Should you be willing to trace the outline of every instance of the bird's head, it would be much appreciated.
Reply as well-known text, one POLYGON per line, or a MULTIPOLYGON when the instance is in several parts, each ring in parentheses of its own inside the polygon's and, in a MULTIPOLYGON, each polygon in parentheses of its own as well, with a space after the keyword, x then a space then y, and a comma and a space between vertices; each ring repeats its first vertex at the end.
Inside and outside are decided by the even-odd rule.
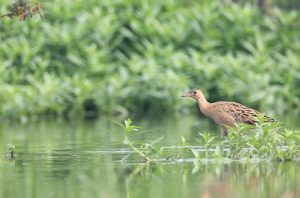
POLYGON ((197 89, 194 89, 182 95, 182 97, 190 97, 196 100, 197 100, 203 97, 203 94, 201 90, 197 89))

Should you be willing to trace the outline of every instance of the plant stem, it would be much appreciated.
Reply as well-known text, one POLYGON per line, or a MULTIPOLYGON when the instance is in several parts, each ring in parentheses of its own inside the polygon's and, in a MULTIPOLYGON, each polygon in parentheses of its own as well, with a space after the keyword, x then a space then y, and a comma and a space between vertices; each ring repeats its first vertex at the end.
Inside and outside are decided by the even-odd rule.
POLYGON ((135 151, 145 159, 146 161, 151 162, 151 159, 148 157, 143 153, 139 150, 133 145, 132 144, 130 141, 128 141, 128 145, 135 151))

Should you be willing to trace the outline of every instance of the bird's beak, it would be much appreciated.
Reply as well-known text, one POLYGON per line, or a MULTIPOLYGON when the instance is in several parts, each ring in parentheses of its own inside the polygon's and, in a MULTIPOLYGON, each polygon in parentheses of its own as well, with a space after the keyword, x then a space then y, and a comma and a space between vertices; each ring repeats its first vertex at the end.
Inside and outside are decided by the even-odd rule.
POLYGON ((191 97, 191 94, 188 92, 182 95, 180 96, 183 97, 191 97))

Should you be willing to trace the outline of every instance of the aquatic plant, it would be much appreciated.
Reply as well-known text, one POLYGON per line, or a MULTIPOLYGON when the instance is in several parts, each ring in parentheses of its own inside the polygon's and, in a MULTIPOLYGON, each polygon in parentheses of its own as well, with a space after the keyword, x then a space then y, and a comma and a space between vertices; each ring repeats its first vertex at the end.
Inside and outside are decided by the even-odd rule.
POLYGON ((139 147, 136 145, 134 143, 129 137, 130 134, 136 132, 141 133, 141 127, 132 124, 132 120, 130 119, 128 119, 124 121, 124 124, 119 123, 115 121, 112 121, 115 123, 121 127, 122 127, 124 133, 123 134, 124 138, 123 142, 126 146, 127 145, 142 157, 146 162, 150 162, 152 161, 148 155, 144 153, 144 148, 148 149, 149 147, 151 150, 151 144, 143 144, 143 145, 139 147))
MULTIPOLYGON (((204 133, 199 133, 199 134, 201 138, 202 139, 196 138, 195 139, 199 144, 204 145, 205 155, 206 160, 208 158, 208 154, 209 150, 216 141, 217 137, 215 136, 213 136, 207 132, 202 132, 204 133)), ((198 158, 201 156, 197 155, 196 156, 196 151, 194 150, 192 150, 193 154, 198 158)))
POLYGON ((183 136, 182 139, 181 144, 176 144, 176 146, 162 146, 158 149, 153 148, 150 143, 135 144, 127 135, 134 132, 141 132, 142 128, 136 125, 132 125, 132 121, 129 119, 124 122, 125 124, 117 123, 123 128, 124 136, 124 144, 126 144, 144 159, 149 162, 159 162, 165 159, 170 160, 172 156, 176 156, 175 160, 183 160, 186 158, 183 154, 190 150, 196 159, 226 159, 237 160, 279 160, 283 161, 288 160, 293 160, 299 157, 300 153, 300 130, 292 130, 284 129, 277 123, 265 123, 263 117, 259 119, 258 124, 254 127, 250 125, 240 124, 235 128, 230 128, 229 132, 223 141, 219 136, 214 136, 206 132, 202 133, 199 133, 200 138, 195 138, 199 145, 195 146, 187 145, 185 138, 183 136), (153 158, 153 151, 155 154, 155 158, 153 158))
POLYGON ((259 122, 255 128, 251 127, 252 126, 242 124, 237 126, 235 129, 231 129, 223 144, 229 144, 229 157, 235 159, 251 158, 264 159, 270 159, 268 160, 278 159, 282 161, 295 159, 300 153, 299 142, 299 130, 294 131, 286 129, 280 126, 280 123, 264 123, 264 119, 262 117, 259 122))

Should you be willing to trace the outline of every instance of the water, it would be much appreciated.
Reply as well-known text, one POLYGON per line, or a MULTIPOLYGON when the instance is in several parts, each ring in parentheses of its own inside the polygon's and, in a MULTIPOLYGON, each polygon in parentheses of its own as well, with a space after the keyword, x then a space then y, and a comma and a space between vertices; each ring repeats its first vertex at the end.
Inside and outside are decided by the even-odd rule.
MULTIPOLYGON (((0 148, 3 154, 8 150, 7 144, 15 144, 17 157, 13 160, 4 157, 0 158, 0 197, 223 197, 300 197, 300 161, 284 162, 223 162, 213 161, 196 163, 191 160, 177 162, 171 161, 155 165, 147 165, 137 156, 133 155, 125 162, 119 161, 131 152, 122 143, 122 137, 121 130, 105 118, 94 122, 68 122, 58 121, 29 123, 25 124, 9 123, 2 123, 0 130, 0 148)), ((207 122, 200 122, 194 118, 186 118, 182 120, 142 121, 136 123, 153 130, 143 134, 137 140, 150 142, 163 135, 162 145, 171 146, 181 141, 181 136, 185 137, 188 142, 192 142, 198 131, 203 128, 209 131, 217 130, 207 122)))

